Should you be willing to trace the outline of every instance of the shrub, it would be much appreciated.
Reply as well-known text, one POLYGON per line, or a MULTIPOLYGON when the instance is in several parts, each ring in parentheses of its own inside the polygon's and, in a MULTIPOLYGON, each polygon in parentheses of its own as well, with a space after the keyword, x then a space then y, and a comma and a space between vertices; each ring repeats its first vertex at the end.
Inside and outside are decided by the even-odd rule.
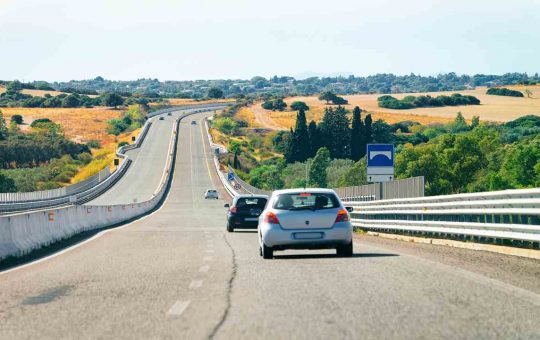
POLYGON ((14 122, 19 125, 22 124, 23 124, 23 119, 22 115, 16 114, 12 116, 11 117, 11 121, 14 122))

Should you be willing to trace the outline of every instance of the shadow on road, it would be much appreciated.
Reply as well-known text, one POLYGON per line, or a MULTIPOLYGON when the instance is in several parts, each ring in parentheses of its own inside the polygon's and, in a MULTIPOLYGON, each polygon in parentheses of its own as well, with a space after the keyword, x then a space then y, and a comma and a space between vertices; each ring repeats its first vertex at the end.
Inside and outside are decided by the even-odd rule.
POLYGON ((256 229, 250 230, 240 229, 236 229, 235 228, 234 233, 257 233, 257 230, 256 229))
MULTIPOLYGON (((296 259, 317 258, 339 258, 348 259, 345 257, 339 257, 335 254, 295 254, 293 255, 278 255, 273 257, 276 259, 296 259)), ((352 258, 366 258, 387 257, 392 257, 399 256, 399 254, 391 253, 357 253, 353 254, 352 258)))

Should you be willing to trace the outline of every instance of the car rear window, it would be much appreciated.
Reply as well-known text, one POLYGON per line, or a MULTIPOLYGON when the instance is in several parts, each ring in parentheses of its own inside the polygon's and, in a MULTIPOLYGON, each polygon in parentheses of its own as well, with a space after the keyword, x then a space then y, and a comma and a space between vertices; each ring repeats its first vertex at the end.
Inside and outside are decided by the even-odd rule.
POLYGON ((273 207, 274 209, 283 210, 298 210, 309 209, 314 210, 338 208, 340 206, 339 201, 335 195, 330 193, 293 193, 289 194, 280 194, 276 200, 273 207))
POLYGON ((265 207, 267 200, 266 198, 253 197, 251 198, 239 198, 236 203, 236 207, 241 210, 243 209, 247 209, 258 208, 262 209, 265 207))

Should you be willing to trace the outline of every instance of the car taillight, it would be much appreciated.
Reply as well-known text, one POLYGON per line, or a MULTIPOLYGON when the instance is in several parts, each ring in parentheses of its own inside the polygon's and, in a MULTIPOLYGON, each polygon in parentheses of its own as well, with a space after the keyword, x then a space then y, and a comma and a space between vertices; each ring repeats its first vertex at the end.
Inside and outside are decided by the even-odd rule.
POLYGON ((276 224, 280 224, 279 220, 273 212, 269 212, 265 215, 264 220, 265 223, 276 224))
POLYGON ((349 221, 349 217, 348 212, 344 209, 343 209, 338 212, 335 222, 344 222, 349 221))
POLYGON ((231 213, 233 214, 237 213, 237 207, 231 207, 230 210, 231 213))

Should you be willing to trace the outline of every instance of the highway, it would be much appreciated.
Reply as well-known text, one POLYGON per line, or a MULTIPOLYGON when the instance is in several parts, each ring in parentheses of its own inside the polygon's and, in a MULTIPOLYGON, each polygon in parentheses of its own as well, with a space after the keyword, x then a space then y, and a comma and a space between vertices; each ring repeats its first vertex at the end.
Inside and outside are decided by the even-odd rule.
MULTIPOLYGON (((325 339, 332 338, 396 339, 425 338, 531 338, 540 338, 540 261, 441 246, 412 244, 359 235, 355 239, 355 256, 351 258, 336 258, 331 251, 297 251, 277 252, 275 260, 263 260, 259 255, 255 231, 226 233, 224 200, 204 200, 204 190, 216 186, 227 200, 211 163, 211 155, 201 120, 211 113, 201 113, 185 119, 181 123, 175 173, 169 194, 162 207, 150 215, 124 226, 106 231, 79 246, 50 259, 0 275, 0 339, 117 338, 125 339, 184 338, 194 339, 269 338, 325 339), (192 119, 199 121, 197 125, 190 125, 192 119)), ((170 135, 172 117, 152 127, 127 176, 97 201, 109 203, 143 199, 154 190, 163 171, 161 153, 170 135)))

